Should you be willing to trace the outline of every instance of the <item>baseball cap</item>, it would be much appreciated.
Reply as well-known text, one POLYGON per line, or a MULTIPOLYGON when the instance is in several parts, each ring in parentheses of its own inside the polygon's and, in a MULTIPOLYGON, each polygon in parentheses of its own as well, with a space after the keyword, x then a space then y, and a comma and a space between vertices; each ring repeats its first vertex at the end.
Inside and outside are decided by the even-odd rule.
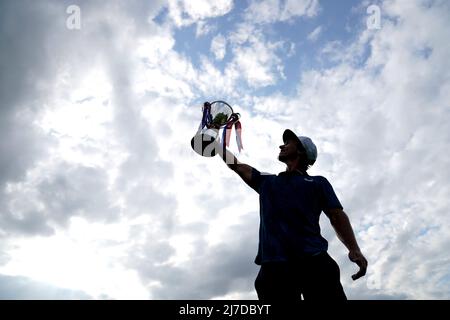
POLYGON ((307 159, 309 160, 309 164, 312 165, 314 164, 317 158, 317 147, 309 137, 296 135, 292 130, 288 129, 286 129, 283 134, 283 140, 285 143, 288 139, 292 139, 297 141, 301 143, 301 144, 304 148, 306 152, 307 159))

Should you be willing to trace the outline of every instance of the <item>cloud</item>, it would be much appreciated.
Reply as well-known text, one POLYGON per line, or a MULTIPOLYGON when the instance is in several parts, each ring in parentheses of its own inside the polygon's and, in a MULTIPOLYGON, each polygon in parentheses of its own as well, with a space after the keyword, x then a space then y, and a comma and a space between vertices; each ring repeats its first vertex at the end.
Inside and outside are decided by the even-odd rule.
POLYGON ((322 32, 322 26, 320 26, 316 28, 307 36, 307 39, 313 42, 317 41, 317 40, 322 32))
POLYGON ((308 17, 313 17, 317 15, 320 10, 319 0, 311 0, 303 1, 287 0, 284 5, 281 15, 281 21, 286 20, 296 16, 300 16, 304 15, 308 17))
POLYGON ((60 288, 32 280, 25 277, 0 275, 0 299, 5 300, 79 300, 84 300, 92 298, 84 292, 60 288))
MULTIPOLYGON (((47 234, 51 233, 48 220, 64 226, 72 215, 81 215, 96 220, 111 221, 112 216, 118 217, 118 211, 110 196, 115 192, 109 184, 114 170, 122 168, 129 175, 127 182, 132 184, 132 173, 136 178, 139 172, 130 173, 126 163, 132 163, 138 167, 145 165, 154 168, 161 168, 165 165, 154 160, 156 152, 151 132, 136 112, 138 105, 131 88, 134 78, 128 74, 137 60, 116 48, 116 44, 126 42, 124 36, 130 30, 135 30, 137 40, 144 35, 140 28, 145 27, 146 17, 155 15, 161 7, 156 4, 145 6, 138 2, 131 2, 124 11, 118 1, 110 4, 108 16, 102 15, 102 8, 93 3, 87 3, 82 7, 83 25, 79 32, 66 29, 64 8, 61 2, 50 2, 49 4, 29 5, 6 3, 2 11, 13 16, 19 12, 26 18, 23 24, 11 18, 1 19, 6 27, 2 37, 9 37, 11 45, 6 49, 3 64, 9 61, 9 66, 20 66, 7 72, 16 78, 4 78, 5 86, 13 85, 25 91, 16 90, 2 96, 2 105, 8 105, 1 129, 5 131, 8 143, 2 144, 2 181, 15 182, 4 190, 2 220, 6 229, 26 232, 47 234), (111 135, 118 135, 117 143, 110 152, 119 161, 124 157, 116 157, 129 149, 133 156, 122 164, 108 160, 108 156, 103 148, 111 135), (52 51, 46 50, 44 39, 48 39, 52 51), (96 163, 96 167, 83 164, 89 160, 96 163), (32 165, 39 159, 41 163, 36 168, 32 165), (134 14, 133 20, 128 19, 128 14, 134 14), (58 103, 60 108, 66 111, 58 113, 58 103), (93 113, 94 108, 99 111, 98 116, 93 113), (70 42, 61 40, 70 36, 70 42), (95 70, 91 73, 84 73, 89 69, 95 70), (114 21, 108 18, 112 16, 116 17, 114 21), (103 125, 110 120, 110 126, 103 125), (51 91, 52 86, 59 91, 51 91), (141 9, 146 11, 136 14, 141 9)), ((145 191, 158 198, 158 190, 150 188, 145 191)), ((150 30, 150 35, 158 33, 150 30)))
MULTIPOLYGON (((143 257, 130 256, 130 263, 141 272, 141 276, 146 283, 156 282, 152 288, 153 293, 155 298, 164 299, 208 299, 225 295, 237 291, 251 292, 253 285, 253 279, 257 273, 257 267, 249 263, 243 263, 243 261, 253 261, 256 250, 257 220, 257 212, 252 212, 244 216, 243 220, 235 222, 223 236, 221 243, 211 246, 201 237, 195 237, 192 250, 188 260, 178 265, 165 264, 158 266, 154 264, 154 250, 147 248, 140 251, 145 253, 143 257), (247 243, 243 247, 242 243, 247 243)), ((155 246, 149 242, 148 246, 155 246)))
POLYGON ((233 62, 236 69, 243 71, 243 76, 249 86, 254 88, 259 87, 268 86, 274 84, 279 74, 282 74, 281 60, 274 54, 274 50, 279 46, 276 44, 269 44, 267 47, 265 43, 259 42, 255 42, 249 47, 242 47, 234 49, 235 58, 233 62))
POLYGON ((278 0, 269 0, 267 1, 252 1, 250 5, 246 11, 247 19, 257 23, 273 23, 277 21, 281 21, 285 22, 290 21, 298 17, 306 16, 307 17, 313 17, 317 15, 320 9, 319 0, 303 0, 299 1, 291 0, 282 1, 278 0))
POLYGON ((202 20, 200 21, 198 21, 196 25, 196 37, 199 37, 204 36, 217 31, 217 26, 206 22, 207 21, 202 20))
POLYGON ((3 2, 0 6, 1 31, 0 33, 1 53, 0 63, 2 71, 0 77, 0 132, 3 138, 0 144, 0 188, 3 189, 8 181, 18 181, 25 177, 27 169, 33 165, 38 159, 45 155, 45 151, 51 142, 39 129, 33 122, 40 109, 40 105, 45 102, 52 82, 56 74, 56 69, 50 64, 45 62, 48 56, 48 48, 43 47, 40 42, 55 25, 54 19, 47 24, 44 16, 53 14, 51 7, 49 13, 45 13, 40 6, 34 7, 32 11, 27 8, 28 3, 24 2, 13 6, 9 3, 3 2), (19 13, 31 11, 27 19, 20 20, 15 18, 19 13), (43 63, 35 64, 36 60, 43 63))
POLYGON ((225 57, 226 51, 226 38, 219 34, 220 35, 215 36, 212 41, 211 44, 211 50, 217 60, 221 60, 225 57))
MULTIPOLYGON (((9 44, 2 52, 1 62, 7 72, 2 74, 2 89, 7 89, 2 96, 2 111, 1 129, 7 139, 0 147, 2 193, 0 199, 3 209, 0 213, 1 233, 9 241, 22 236, 41 236, 54 238, 62 230, 71 228, 75 217, 83 217, 92 223, 119 224, 134 216, 153 213, 163 216, 176 205, 173 197, 160 194, 157 183, 170 176, 170 165, 157 159, 158 150, 151 123, 147 123, 140 115, 141 101, 135 97, 135 79, 133 71, 139 63, 138 57, 121 49, 119 44, 127 44, 134 49, 141 38, 166 39, 170 44, 170 32, 165 38, 163 29, 153 29, 146 18, 155 16, 161 7, 156 3, 144 6, 141 1, 128 3, 126 7, 118 2, 111 2, 106 8, 92 2, 81 4, 82 28, 78 32, 65 29, 65 8, 63 2, 35 3, 19 3, 2 3, 2 36, 9 44), (14 19, 20 14, 24 22, 14 19), (17 86, 16 91, 7 86, 17 86), (102 14, 108 8, 108 15, 102 14)), ((18 256, 9 253, 12 249, 6 246, 1 254, 3 267, 17 263, 18 256)), ((172 222, 170 216, 162 227, 172 222)), ((16 298, 22 297, 18 290, 16 298)))
POLYGON ((225 15, 233 9, 233 0, 223 0, 211 2, 206 0, 193 1, 179 0, 169 0, 168 5, 170 17, 173 19, 174 23, 177 27, 180 27, 192 24, 192 23, 206 19, 213 18, 225 15))
POLYGON ((279 41, 272 42, 265 37, 262 30, 251 24, 244 23, 237 26, 236 30, 229 35, 228 37, 233 55, 233 59, 230 63, 230 69, 234 69, 247 84, 249 87, 254 88, 269 86, 275 84, 278 79, 284 77, 283 71, 284 67, 279 54, 285 50, 283 42, 279 41))
POLYGON ((107 176, 104 170, 91 167, 73 166, 66 164, 60 164, 52 169, 55 171, 47 173, 48 177, 39 182, 36 187, 38 191, 40 200, 44 205, 43 210, 46 216, 58 223, 63 224, 67 223, 70 217, 74 215, 86 217, 93 221, 100 219, 106 222, 118 218, 119 209, 114 206, 114 202, 108 189, 107 180, 107 176))

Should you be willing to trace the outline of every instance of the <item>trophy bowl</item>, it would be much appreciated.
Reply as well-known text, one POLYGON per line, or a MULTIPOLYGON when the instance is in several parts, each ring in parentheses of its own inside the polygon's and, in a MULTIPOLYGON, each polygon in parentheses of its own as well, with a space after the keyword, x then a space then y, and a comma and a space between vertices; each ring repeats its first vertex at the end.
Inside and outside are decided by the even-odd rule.
POLYGON ((194 151, 200 155, 206 157, 214 157, 216 154, 216 148, 214 142, 216 141, 219 131, 220 130, 208 129, 196 134, 191 140, 191 146, 194 151))

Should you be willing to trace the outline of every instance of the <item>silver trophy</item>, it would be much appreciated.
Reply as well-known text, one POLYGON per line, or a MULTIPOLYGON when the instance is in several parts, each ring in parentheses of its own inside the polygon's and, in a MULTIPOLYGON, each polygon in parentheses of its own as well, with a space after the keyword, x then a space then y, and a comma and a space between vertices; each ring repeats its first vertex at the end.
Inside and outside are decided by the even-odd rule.
POLYGON ((227 103, 223 101, 215 101, 211 103, 207 102, 204 103, 202 112, 203 114, 201 123, 195 136, 191 140, 191 146, 194 151, 200 155, 206 157, 212 157, 216 155, 217 149, 220 145, 218 142, 219 133, 221 129, 223 130, 222 139, 222 147, 224 148, 229 145, 230 133, 234 124, 236 131, 237 143, 240 151, 242 149, 241 134, 241 125, 239 121, 240 115, 234 112, 231 106, 227 103))

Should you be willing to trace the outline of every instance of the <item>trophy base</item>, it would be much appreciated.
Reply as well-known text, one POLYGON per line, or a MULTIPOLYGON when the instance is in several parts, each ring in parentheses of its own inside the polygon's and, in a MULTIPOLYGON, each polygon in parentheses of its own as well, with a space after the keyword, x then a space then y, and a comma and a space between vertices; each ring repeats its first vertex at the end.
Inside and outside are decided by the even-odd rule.
POLYGON ((194 151, 200 155, 204 157, 213 157, 216 155, 216 151, 214 141, 215 143, 216 138, 208 134, 204 133, 200 133, 196 135, 191 139, 191 146, 194 151))

